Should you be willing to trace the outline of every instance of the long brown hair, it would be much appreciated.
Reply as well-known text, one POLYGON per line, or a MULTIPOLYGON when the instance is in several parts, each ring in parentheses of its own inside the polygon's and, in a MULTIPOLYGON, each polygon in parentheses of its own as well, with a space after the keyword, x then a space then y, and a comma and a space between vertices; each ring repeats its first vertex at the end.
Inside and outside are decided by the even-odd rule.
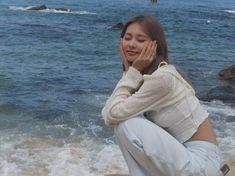
POLYGON ((124 26, 121 33, 121 38, 123 38, 129 25, 134 23, 138 23, 143 29, 146 33, 153 41, 156 40, 157 45, 156 58, 155 62, 154 62, 142 73, 149 73, 149 71, 152 72, 156 70, 160 62, 164 61, 168 63, 169 63, 168 56, 168 50, 167 45, 162 27, 161 26, 157 19, 153 18, 155 17, 149 16, 140 15, 138 16, 132 17, 124 26))

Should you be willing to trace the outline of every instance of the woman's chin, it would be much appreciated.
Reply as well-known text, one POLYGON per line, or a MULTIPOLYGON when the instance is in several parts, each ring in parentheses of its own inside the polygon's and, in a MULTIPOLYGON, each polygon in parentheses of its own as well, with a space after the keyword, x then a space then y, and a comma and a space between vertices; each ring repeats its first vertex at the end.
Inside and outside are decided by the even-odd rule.
POLYGON ((136 58, 129 58, 127 59, 129 63, 133 63, 135 59, 136 58))

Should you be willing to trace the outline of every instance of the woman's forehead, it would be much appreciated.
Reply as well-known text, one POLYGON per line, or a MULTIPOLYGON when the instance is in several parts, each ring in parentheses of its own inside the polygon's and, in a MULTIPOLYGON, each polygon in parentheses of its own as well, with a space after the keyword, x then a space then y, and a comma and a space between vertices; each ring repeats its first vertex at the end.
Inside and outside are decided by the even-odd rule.
POLYGON ((142 36, 149 37, 148 35, 144 30, 142 26, 138 23, 133 23, 128 26, 125 34, 128 35, 137 35, 142 36))

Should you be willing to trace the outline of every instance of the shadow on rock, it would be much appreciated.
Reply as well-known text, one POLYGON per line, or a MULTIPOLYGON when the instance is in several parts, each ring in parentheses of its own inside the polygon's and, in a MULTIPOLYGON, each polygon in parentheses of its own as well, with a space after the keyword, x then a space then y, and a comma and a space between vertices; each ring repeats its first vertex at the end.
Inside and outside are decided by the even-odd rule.
POLYGON ((229 67, 220 71, 219 74, 219 76, 223 79, 233 81, 235 82, 235 65, 233 65, 229 67))
MULTIPOLYGON (((42 5, 40 6, 36 6, 26 9, 29 10, 40 10, 38 11, 43 10, 49 9, 46 5, 42 5)), ((54 8, 54 10, 61 11, 71 11, 69 9, 61 7, 57 8, 54 8)))
POLYGON ((225 102, 231 103, 235 103, 235 89, 231 86, 219 86, 214 88, 213 88, 210 90, 204 95, 201 96, 203 97, 199 98, 204 101, 219 100, 221 100, 225 102))
POLYGON ((120 22, 120 23, 115 24, 106 28, 109 30, 121 30, 124 26, 124 24, 120 22))
POLYGON ((36 6, 26 9, 29 10, 43 10, 47 9, 47 6, 43 5, 41 6, 36 6))

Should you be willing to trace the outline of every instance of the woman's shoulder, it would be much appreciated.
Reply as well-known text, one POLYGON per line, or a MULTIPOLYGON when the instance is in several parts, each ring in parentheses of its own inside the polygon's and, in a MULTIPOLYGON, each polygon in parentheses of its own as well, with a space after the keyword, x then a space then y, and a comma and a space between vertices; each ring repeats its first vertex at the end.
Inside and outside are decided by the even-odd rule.
MULTIPOLYGON (((164 72, 159 70, 161 69, 157 69, 156 71, 149 75, 143 75, 144 83, 147 83, 152 85, 153 87, 157 86, 160 87, 158 86, 168 89, 172 89, 170 88, 174 87, 174 83, 175 83, 174 79, 175 79, 173 75, 168 72, 164 72)), ((161 66, 164 67, 168 67, 167 65, 165 66, 161 66)))
POLYGON ((152 76, 153 78, 160 77, 164 77, 169 79, 170 78, 174 75, 171 74, 176 74, 177 70, 176 72, 175 66, 171 64, 166 64, 168 65, 164 65, 160 67, 156 70, 150 75, 147 75, 151 78, 152 76))
POLYGON ((147 79, 153 79, 164 78, 168 78, 168 79, 172 77, 172 74, 169 74, 174 70, 174 66, 169 64, 167 65, 165 65, 160 67, 151 74, 142 76, 147 79))

